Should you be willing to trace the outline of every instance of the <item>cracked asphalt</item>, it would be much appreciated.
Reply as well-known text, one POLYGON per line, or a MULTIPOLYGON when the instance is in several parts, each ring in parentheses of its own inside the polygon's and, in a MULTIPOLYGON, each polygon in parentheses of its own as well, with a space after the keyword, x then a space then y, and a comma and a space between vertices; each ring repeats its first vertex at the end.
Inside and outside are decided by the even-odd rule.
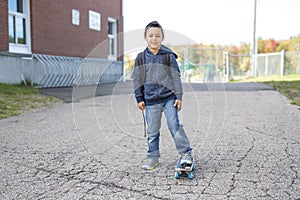
POLYGON ((44 89, 44 93, 64 97, 71 103, 65 103, 7 119, 0 120, 0 144, 1 148, 0 177, 0 199, 197 199, 300 199, 300 111, 298 107, 289 104, 288 100, 267 85, 255 83, 201 84, 184 84, 183 108, 180 114, 180 118, 190 139, 197 167, 194 180, 190 180, 185 177, 174 180, 174 167, 179 156, 164 121, 161 132, 161 156, 159 168, 152 172, 146 172, 141 169, 141 164, 146 156, 146 140, 143 135, 143 120, 141 112, 137 108, 132 92, 132 82, 121 83, 98 87, 81 87, 70 89, 44 89))

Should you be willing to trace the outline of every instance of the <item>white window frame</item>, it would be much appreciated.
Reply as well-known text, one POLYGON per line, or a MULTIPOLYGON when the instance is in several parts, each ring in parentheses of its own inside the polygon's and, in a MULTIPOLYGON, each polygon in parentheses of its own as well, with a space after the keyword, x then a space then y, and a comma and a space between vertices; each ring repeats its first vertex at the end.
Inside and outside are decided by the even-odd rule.
MULTIPOLYGON (((29 54, 33 53, 31 51, 31 37, 30 33, 31 28, 30 23, 30 0, 23 0, 23 13, 15 12, 8 10, 9 17, 7 18, 9 19, 10 16, 14 16, 20 18, 25 19, 25 25, 26 44, 9 43, 9 52, 18 53, 29 54)), ((17 27, 18 26, 15 26, 15 30, 17 27)))
POLYGON ((118 45, 117 44, 117 20, 113 18, 108 18, 108 27, 110 22, 111 23, 113 24, 112 30, 112 34, 108 34, 108 59, 112 60, 116 60, 117 58, 117 51, 118 53, 117 49, 118 45), (114 45, 112 54, 109 52, 111 52, 110 43, 111 40, 113 40, 113 45, 114 45))

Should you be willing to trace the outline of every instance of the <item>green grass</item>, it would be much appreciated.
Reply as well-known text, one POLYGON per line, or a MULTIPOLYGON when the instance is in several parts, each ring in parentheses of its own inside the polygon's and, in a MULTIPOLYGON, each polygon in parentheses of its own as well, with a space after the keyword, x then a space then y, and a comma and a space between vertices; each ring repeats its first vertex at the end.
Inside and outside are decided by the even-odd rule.
POLYGON ((50 96, 41 95, 38 89, 32 87, 21 85, 14 85, 4 84, 0 83, 0 119, 6 118, 11 116, 18 115, 25 112, 31 111, 31 110, 47 106, 51 106, 52 105, 60 102, 60 100, 50 96))
POLYGON ((243 82, 262 82, 267 84, 271 86, 276 90, 290 99, 291 103, 295 105, 300 106, 300 74, 295 74, 297 75, 287 75, 282 77, 278 76, 270 76, 254 78, 249 78, 242 81, 243 82))

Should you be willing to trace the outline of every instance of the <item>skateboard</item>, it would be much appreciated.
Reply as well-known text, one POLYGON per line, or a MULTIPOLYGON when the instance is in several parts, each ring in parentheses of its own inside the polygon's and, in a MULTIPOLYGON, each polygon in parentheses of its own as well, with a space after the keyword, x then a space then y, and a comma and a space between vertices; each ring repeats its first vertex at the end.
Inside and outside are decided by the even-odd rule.
POLYGON ((177 179, 178 179, 182 176, 180 175, 186 174, 190 180, 193 179, 194 176, 193 171, 195 170, 194 159, 193 157, 192 160, 192 164, 188 164, 186 163, 180 164, 181 160, 181 158, 180 158, 177 163, 175 167, 175 171, 174 178, 177 179))

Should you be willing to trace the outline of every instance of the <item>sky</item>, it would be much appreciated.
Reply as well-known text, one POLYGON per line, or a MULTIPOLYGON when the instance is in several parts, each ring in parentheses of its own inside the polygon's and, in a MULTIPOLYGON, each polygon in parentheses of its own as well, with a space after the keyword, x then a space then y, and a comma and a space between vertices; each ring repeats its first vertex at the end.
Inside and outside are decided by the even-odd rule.
MULTIPOLYGON (((183 37, 195 43, 228 45, 238 45, 242 42, 249 43, 253 41, 254 13, 254 4, 255 0, 123 0, 124 34, 138 30, 142 31, 148 23, 155 20, 161 24, 166 33, 166 39, 168 35, 173 38, 172 42, 184 41, 183 37)), ((300 0, 257 0, 256 29, 257 37, 261 37, 264 39, 273 39, 277 40, 288 39, 292 36, 296 36, 300 34, 300 28, 299 24, 300 14, 300 0)), ((135 35, 134 37, 141 37, 143 40, 143 35, 139 36, 135 35)))

